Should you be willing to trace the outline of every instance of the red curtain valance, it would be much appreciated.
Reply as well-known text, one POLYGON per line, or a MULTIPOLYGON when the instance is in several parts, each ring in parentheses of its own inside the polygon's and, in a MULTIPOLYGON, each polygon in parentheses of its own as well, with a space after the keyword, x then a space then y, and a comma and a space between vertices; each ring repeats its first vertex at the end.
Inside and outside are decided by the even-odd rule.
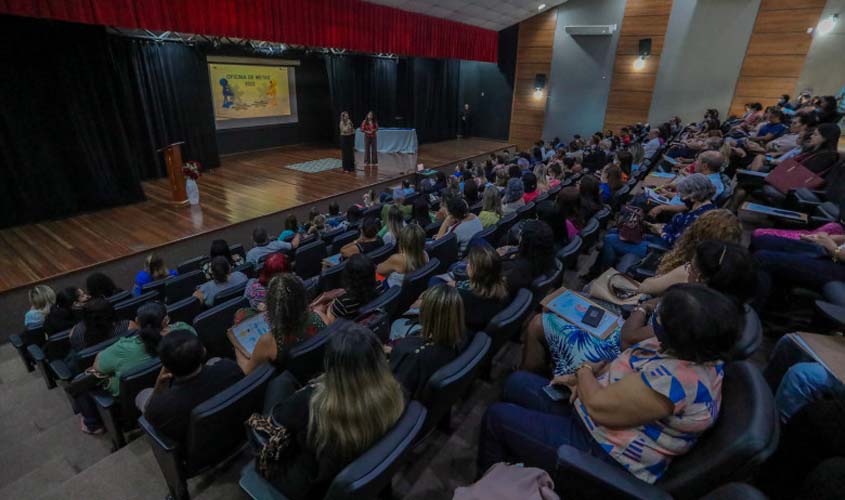
POLYGON ((498 32, 451 21, 357 0, 0 0, 0 13, 126 28, 142 28, 159 31, 171 31, 279 42, 317 47, 341 48, 358 51, 438 58, 452 58, 493 62, 497 60, 498 32))

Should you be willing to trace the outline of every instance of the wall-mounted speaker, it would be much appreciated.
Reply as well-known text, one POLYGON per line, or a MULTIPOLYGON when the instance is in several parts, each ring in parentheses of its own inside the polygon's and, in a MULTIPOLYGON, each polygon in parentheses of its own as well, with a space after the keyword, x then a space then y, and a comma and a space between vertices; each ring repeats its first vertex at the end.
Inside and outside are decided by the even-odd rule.
POLYGON ((639 56, 643 57, 647 57, 651 54, 652 40, 650 37, 645 39, 640 39, 639 42, 638 52, 639 56))

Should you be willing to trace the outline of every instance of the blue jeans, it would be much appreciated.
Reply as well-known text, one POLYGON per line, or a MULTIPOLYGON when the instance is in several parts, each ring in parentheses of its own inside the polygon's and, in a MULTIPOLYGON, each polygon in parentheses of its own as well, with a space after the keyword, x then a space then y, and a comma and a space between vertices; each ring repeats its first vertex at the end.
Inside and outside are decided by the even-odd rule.
POLYGON ((100 417, 95 401, 88 392, 84 392, 75 397, 74 401, 80 414, 81 414, 85 425, 89 430, 96 430, 103 427, 103 423, 100 417))
POLYGON ((778 340, 764 374, 770 387, 775 394, 775 402, 782 421, 786 422, 806 405, 830 395, 840 395, 845 397, 845 386, 840 382, 809 354, 804 350, 796 340, 794 334, 788 334, 778 340))
POLYGON ((609 463, 619 466, 617 462, 605 452, 586 429, 573 407, 567 402, 554 402, 542 391, 550 380, 528 372, 520 371, 511 375, 505 384, 503 402, 492 404, 484 414, 479 445, 478 465, 480 474, 497 462, 519 462, 551 472, 555 470, 557 459, 557 449, 565 443, 609 463))
MULTIPOLYGON (((751 248, 756 251, 753 255, 759 267, 760 272, 766 275, 764 282, 770 286, 777 286, 788 288, 799 286, 819 291, 827 282, 845 280, 845 265, 833 262, 825 250, 819 246, 808 242, 793 240, 771 236, 753 238, 751 248)), ((766 297, 771 294, 771 288, 760 292, 761 297, 766 297)))
POLYGON ((637 243, 633 243, 622 240, 619 235, 616 229, 608 230, 604 238, 604 243, 596 263, 598 271, 603 271, 615 265, 621 257, 627 254, 633 254, 644 258, 648 253, 648 243, 665 244, 662 239, 658 236, 650 234, 644 234, 642 242, 637 243))

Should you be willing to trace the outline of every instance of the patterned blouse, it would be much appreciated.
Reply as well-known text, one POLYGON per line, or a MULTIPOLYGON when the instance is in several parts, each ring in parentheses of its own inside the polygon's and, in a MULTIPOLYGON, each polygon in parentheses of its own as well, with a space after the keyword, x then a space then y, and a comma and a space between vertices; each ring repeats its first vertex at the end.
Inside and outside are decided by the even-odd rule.
POLYGON ((708 203, 696 209, 691 211, 679 213, 672 217, 669 223, 665 225, 662 231, 661 237, 666 245, 671 247, 680 237, 685 229, 695 222, 700 216, 708 211, 717 208, 713 203, 708 203))
POLYGON ((655 422, 628 429, 610 429, 593 422, 580 399, 575 401, 575 408, 593 438, 616 460, 638 478, 649 483, 654 483, 665 472, 673 457, 685 454, 696 442, 699 436, 714 424, 719 414, 724 363, 720 361, 701 364, 673 358, 660 350, 660 345, 656 338, 652 337, 631 347, 614 360, 603 374, 598 377, 599 384, 604 387, 617 382, 629 374, 637 373, 648 387, 661 394, 674 404, 673 414, 655 422))

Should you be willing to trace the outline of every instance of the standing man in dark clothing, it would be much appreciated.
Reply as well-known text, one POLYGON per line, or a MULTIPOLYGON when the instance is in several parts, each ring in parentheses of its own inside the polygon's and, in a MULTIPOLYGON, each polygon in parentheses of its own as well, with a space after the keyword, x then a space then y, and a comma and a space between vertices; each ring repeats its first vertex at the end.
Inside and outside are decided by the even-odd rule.
POLYGON ((471 135, 472 127, 472 114, 469 103, 465 104, 463 109, 460 113, 459 129, 459 133, 458 137, 468 137, 471 135))

